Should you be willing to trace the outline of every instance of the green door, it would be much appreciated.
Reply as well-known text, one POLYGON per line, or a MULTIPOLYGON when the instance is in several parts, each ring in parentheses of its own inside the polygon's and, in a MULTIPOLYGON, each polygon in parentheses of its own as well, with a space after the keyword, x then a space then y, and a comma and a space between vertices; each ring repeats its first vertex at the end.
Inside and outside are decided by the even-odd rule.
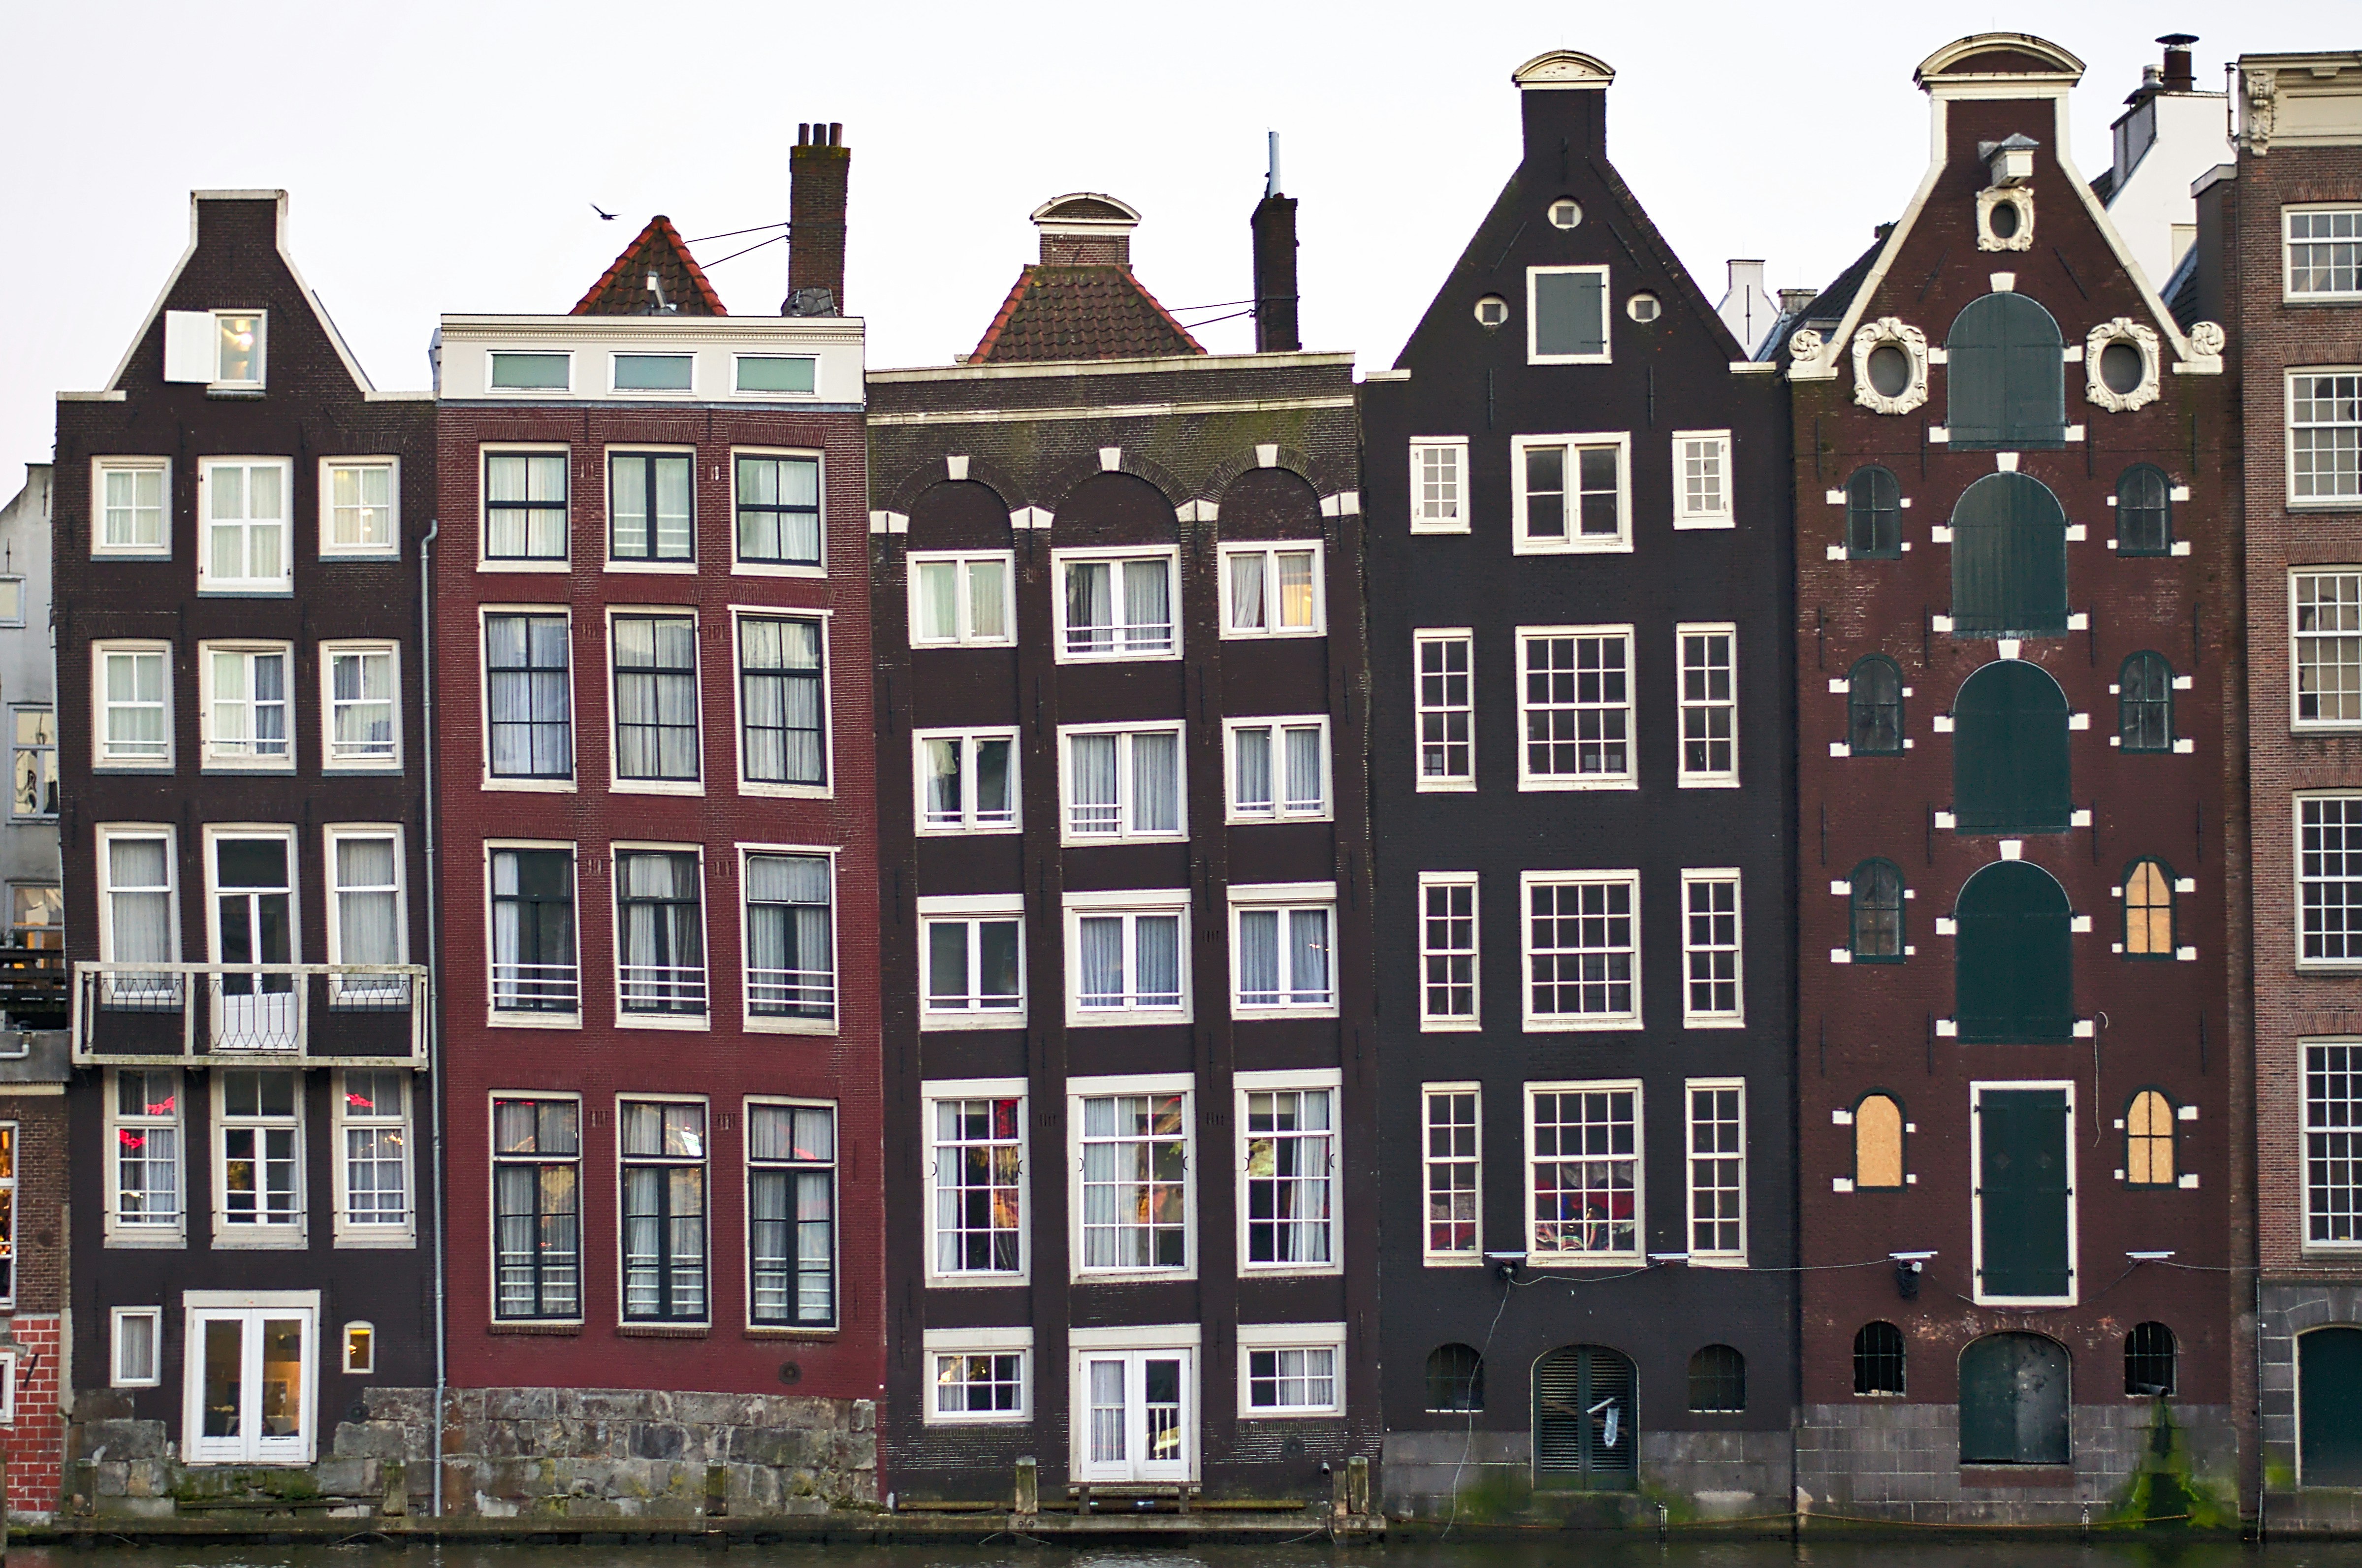
POLYGON ((1955 911, 1955 1015, 1958 1038, 1964 1043, 2063 1043, 2073 1040, 2074 1018, 2071 949, 2072 917, 2065 889, 2043 868, 2022 860, 1993 862, 1976 873, 1962 889, 1955 911))
POLYGON ((1632 1486, 1637 1477, 1637 1433, 1635 1430, 1635 1368, 1628 1358, 1604 1346, 1576 1345, 1553 1350, 1536 1363, 1533 1380, 1533 1463, 1536 1485, 1584 1489, 1614 1489, 1632 1486))
POLYGON ((2068 1179, 2070 1121, 2066 1090, 2047 1088, 2007 1089, 1985 1088, 1977 1101, 1979 1154, 1976 1188, 1979 1249, 1978 1275, 1981 1298, 2058 1299, 2070 1295, 2074 1281, 2069 1239, 2072 1191, 2068 1179))
POLYGON ((1982 295, 1959 313, 1947 339, 1948 440, 1956 450, 2016 450, 2059 447, 2065 441, 2063 342, 2056 320, 2036 302, 2014 292, 1982 295))
POLYGON ((2305 1486, 2362 1486, 2362 1328, 2340 1327, 2314 1330, 2298 1339, 2300 1449, 2299 1485, 2305 1486))
POLYGON ((1981 476, 1962 493, 1952 513, 1952 635, 1963 637, 2037 637, 2064 635, 2068 629, 2067 518, 2057 495, 2039 480, 2023 473, 1994 473, 1981 476))
POLYGON ((1965 1464, 2065 1464, 2070 1463, 2070 1372, 2066 1351, 2058 1342, 2037 1335, 2001 1332, 1974 1341, 1962 1353, 1959 1364, 1960 1462, 1965 1464))
POLYGON ((1961 686, 1953 708, 1955 831, 1964 834, 2064 832, 2072 823, 2068 700, 2056 680, 2036 664, 2007 658, 1980 667, 1961 686))

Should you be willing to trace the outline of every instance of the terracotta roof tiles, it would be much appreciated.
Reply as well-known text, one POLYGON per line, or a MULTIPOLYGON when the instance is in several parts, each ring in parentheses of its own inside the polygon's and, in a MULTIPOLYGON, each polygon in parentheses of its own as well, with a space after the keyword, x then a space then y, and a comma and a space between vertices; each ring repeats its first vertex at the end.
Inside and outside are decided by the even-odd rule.
POLYGON ((968 360, 970 364, 1128 359, 1204 354, 1204 348, 1123 265, 1027 265, 968 360))
POLYGON ((668 217, 658 214, 624 249, 569 314, 582 315, 632 315, 650 314, 651 302, 646 285, 646 273, 656 272, 667 302, 683 315, 726 315, 725 307, 668 217))

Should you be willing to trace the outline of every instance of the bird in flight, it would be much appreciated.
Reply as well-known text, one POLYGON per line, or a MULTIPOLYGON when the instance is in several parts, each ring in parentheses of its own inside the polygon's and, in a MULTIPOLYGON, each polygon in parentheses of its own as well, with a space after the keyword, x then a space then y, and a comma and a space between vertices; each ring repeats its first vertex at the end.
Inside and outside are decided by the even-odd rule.
POLYGON ((602 220, 613 221, 617 215, 607 212, 598 207, 595 203, 591 203, 592 209, 602 220))

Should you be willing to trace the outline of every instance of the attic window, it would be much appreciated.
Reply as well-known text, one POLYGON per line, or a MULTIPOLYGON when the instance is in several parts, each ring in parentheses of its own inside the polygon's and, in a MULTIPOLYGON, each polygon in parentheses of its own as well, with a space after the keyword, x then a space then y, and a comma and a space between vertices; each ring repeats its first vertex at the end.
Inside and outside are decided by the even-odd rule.
POLYGON ((165 312, 165 364, 163 379, 169 382, 203 383, 216 389, 258 391, 265 385, 266 313, 253 309, 165 312))
POLYGON ((619 392, 687 392, 692 389, 694 359, 692 355, 618 354, 613 357, 613 389, 619 392))
POLYGON ((1651 293, 1642 292, 1634 294, 1628 301, 1627 313, 1633 321, 1644 324, 1655 321, 1661 315, 1661 301, 1651 293))
POLYGON ((1583 215, 1580 204, 1571 198, 1561 198, 1551 204, 1548 211, 1549 220, 1553 226, 1562 229, 1573 229, 1580 225, 1583 215))
POLYGON ((2109 343, 2103 348, 2099 369, 2100 378, 2108 390, 2121 395, 2130 393, 2138 388, 2146 378, 2143 358, 2138 348, 2129 341, 2119 339, 2109 343))
POLYGON ((1911 382, 1911 365, 1908 356, 1902 348, 1892 343, 1882 343, 1872 349, 1868 359, 1868 371, 1872 389, 1885 398, 1900 398, 1911 382))
POLYGON ((497 391, 567 391, 570 389, 570 356, 564 353, 505 353, 494 351, 491 356, 491 387, 497 391))
POLYGON ((1540 267, 1529 269, 1529 361, 1534 363, 1606 363, 1610 358, 1607 326, 1609 275, 1606 266, 1540 267))
POLYGON ((1992 210, 1988 223, 1994 237, 2004 240, 2014 237, 2019 230, 2021 219, 2017 209, 2014 204, 1997 204, 1992 210))
POLYGON ((1501 296, 1489 294, 1476 301, 1474 311, 1476 320, 1486 328, 1496 328, 1505 324, 1508 315, 1508 304, 1501 296))
POLYGON ((736 359, 735 390, 741 393, 764 392, 811 394, 816 391, 816 359, 799 357, 739 355, 736 359))

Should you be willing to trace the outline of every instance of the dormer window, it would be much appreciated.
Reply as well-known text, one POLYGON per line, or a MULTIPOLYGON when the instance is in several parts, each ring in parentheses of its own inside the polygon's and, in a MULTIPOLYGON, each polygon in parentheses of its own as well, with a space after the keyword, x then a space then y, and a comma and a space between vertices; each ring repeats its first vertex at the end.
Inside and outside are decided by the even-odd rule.
POLYGON ((202 383, 215 391, 259 391, 265 383, 267 314, 260 309, 244 308, 199 312, 166 311, 164 380, 169 382, 202 383))

